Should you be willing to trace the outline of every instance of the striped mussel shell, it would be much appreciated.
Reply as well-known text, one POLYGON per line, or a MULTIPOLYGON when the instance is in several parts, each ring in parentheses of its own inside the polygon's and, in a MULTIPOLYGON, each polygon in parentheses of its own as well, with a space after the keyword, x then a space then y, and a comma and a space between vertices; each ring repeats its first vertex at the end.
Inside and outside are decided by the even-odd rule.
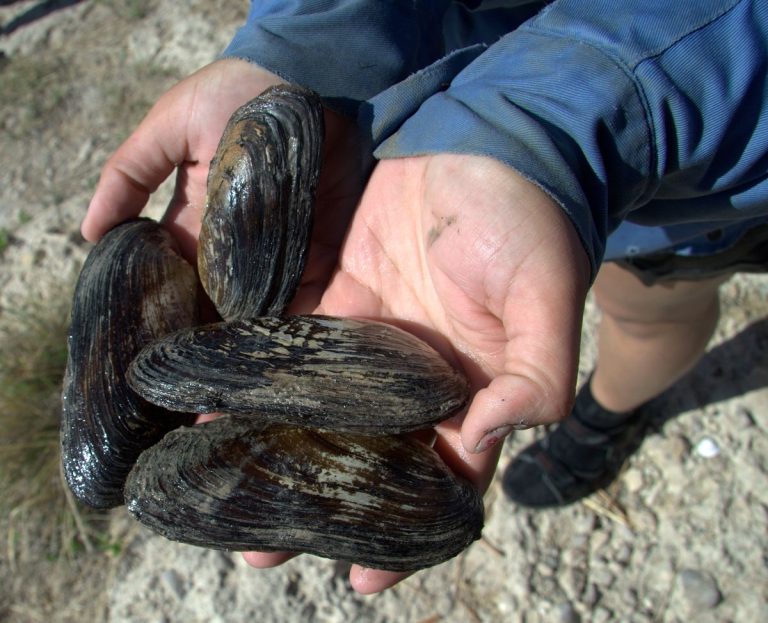
POLYGON ((126 484, 126 506, 136 519, 168 539, 216 549, 301 552, 357 563, 367 567, 396 571, 418 570, 450 559, 479 537, 483 523, 482 498, 470 484, 455 477, 431 448, 407 436, 372 437, 326 432, 283 426, 255 426, 253 421, 234 416, 225 416, 205 424, 177 429, 141 455, 126 484))
POLYGON ((70 489, 80 501, 92 507, 107 508, 122 504, 124 480, 140 453, 158 441, 168 430, 191 421, 191 416, 164 410, 142 399, 128 386, 125 376, 129 363, 142 347, 175 330, 195 324, 197 318, 196 279, 193 267, 181 257, 172 236, 156 222, 138 218, 118 226, 106 234, 88 255, 75 288, 68 341, 68 355, 62 397, 61 443, 63 470, 70 489))
POLYGON ((324 136, 323 110, 320 98, 311 91, 290 85, 281 85, 269 89, 234 113, 225 129, 209 169, 207 197, 198 244, 198 268, 202 285, 223 319, 282 314, 295 293, 304 269, 312 227, 313 205, 321 167, 324 136))
POLYGON ((223 322, 178 331, 147 346, 138 354, 128 371, 129 381, 134 390, 150 402, 172 410, 248 415, 261 422, 281 423, 320 429, 374 435, 400 433, 429 427, 462 411, 470 395, 467 380, 430 346, 410 333, 385 323, 323 316, 288 316, 223 322))

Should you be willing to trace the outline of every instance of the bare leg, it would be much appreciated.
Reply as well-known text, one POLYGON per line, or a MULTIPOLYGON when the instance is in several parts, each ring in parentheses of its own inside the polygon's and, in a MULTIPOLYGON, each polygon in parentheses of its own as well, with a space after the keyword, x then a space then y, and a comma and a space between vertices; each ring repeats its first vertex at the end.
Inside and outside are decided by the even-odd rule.
POLYGON ((614 264, 608 263, 601 268, 593 288, 598 305, 603 313, 598 335, 598 358, 591 385, 593 397, 606 409, 620 413, 631 410, 663 392, 693 367, 702 355, 715 329, 719 315, 718 287, 727 280, 728 276, 699 281, 676 282, 666 285, 646 286, 631 273, 614 264))

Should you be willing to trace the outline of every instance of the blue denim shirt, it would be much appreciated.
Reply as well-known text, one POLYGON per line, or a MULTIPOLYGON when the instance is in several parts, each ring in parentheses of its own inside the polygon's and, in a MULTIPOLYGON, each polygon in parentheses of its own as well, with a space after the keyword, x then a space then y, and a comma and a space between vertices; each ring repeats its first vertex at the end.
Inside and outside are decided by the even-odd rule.
POLYGON ((703 234, 716 228, 723 231, 716 244, 727 247, 743 230, 768 219, 768 0, 698 0, 684 3, 665 0, 560 0, 555 2, 415 0, 261 0, 253 2, 248 20, 223 55, 248 59, 291 81, 317 90, 329 106, 358 119, 377 159, 446 152, 485 155, 507 163, 552 196, 573 221, 595 270, 601 261, 674 249, 690 253, 713 250, 703 234))

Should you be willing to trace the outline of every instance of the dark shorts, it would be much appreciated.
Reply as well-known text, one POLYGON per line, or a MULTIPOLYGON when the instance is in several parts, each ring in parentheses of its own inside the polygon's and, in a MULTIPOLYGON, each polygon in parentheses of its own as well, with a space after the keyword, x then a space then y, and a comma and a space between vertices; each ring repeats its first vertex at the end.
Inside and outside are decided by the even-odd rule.
POLYGON ((673 253, 662 253, 621 259, 614 261, 620 266, 632 272, 647 286, 674 281, 686 281, 708 279, 740 272, 757 273, 768 273, 768 224, 755 227, 748 231, 729 247, 710 255, 680 255, 673 253))

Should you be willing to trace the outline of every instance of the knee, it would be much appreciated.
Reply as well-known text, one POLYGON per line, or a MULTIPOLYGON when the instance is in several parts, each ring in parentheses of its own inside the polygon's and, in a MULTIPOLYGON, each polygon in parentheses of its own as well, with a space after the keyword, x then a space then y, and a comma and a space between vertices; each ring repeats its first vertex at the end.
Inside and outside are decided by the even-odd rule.
POLYGON ((637 277, 615 265, 606 265, 601 269, 593 289, 596 302, 604 317, 627 332, 637 336, 652 335, 662 331, 684 327, 709 327, 719 316, 719 285, 725 280, 689 281, 680 281, 662 285, 646 286, 637 277))
POLYGON ((595 298, 603 316, 603 321, 611 324, 624 335, 637 339, 653 339, 672 334, 704 335, 709 336, 714 329, 719 318, 719 298, 716 291, 706 297, 693 297, 688 300, 676 301, 674 305, 652 300, 633 304, 633 300, 614 297, 607 299, 595 298))

